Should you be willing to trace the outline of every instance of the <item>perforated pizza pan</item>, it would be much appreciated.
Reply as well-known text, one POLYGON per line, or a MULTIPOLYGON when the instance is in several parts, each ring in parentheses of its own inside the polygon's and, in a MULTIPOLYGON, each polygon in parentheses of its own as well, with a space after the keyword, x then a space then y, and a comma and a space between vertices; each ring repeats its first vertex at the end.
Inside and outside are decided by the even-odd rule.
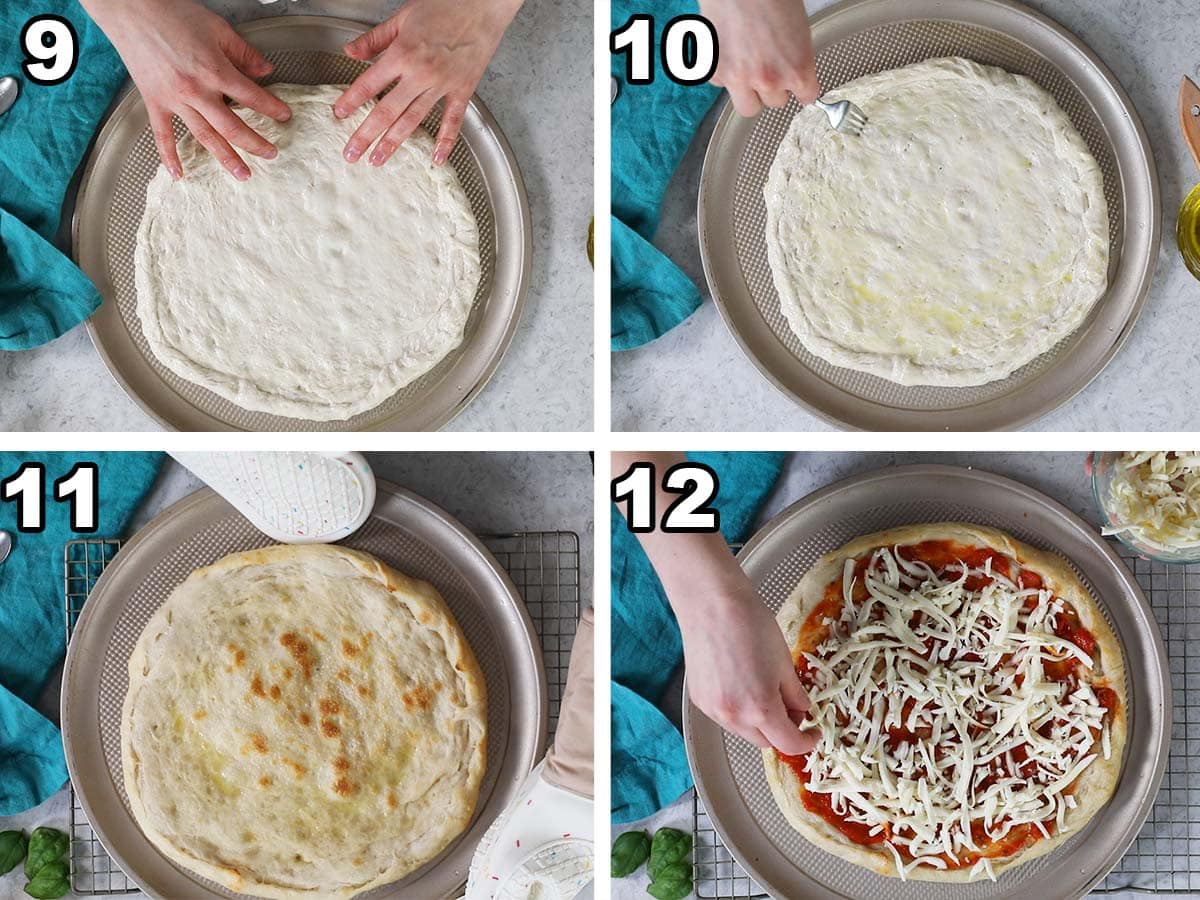
MULTIPOLYGON (((481 278, 462 343, 433 369, 373 409, 342 421, 313 421, 249 411, 170 372, 151 353, 137 317, 134 260, 137 232, 144 209, 146 188, 159 164, 144 105, 135 88, 114 107, 98 137, 83 176, 72 227, 75 258, 102 293, 103 304, 88 322, 89 333, 105 364, 128 395, 161 425, 179 430, 327 431, 346 430, 433 430, 446 424, 479 393, 495 371, 516 330, 528 287, 532 244, 530 212, 522 177, 507 140, 479 97, 472 97, 459 141, 449 159, 466 193, 479 226, 481 278)), ((332 17, 288 16, 259 20, 239 27, 239 31, 277 66, 267 82, 319 84, 350 82, 367 67, 343 54, 343 45, 368 29, 364 24, 332 17)), ((440 106, 423 123, 435 134, 440 120, 440 106)), ((176 120, 177 137, 184 129, 176 120)))
MULTIPOLYGON (((70 778, 95 833, 116 862, 148 895, 161 898, 240 897, 219 885, 185 871, 160 854, 144 836, 129 811, 121 767, 120 724, 129 656, 147 621, 177 585, 193 571, 228 554, 273 543, 216 494, 206 488, 182 500, 156 518, 125 545, 100 578, 86 604, 69 645, 63 676, 61 715, 63 736, 70 778)), ((476 656, 485 677, 488 697, 488 762, 472 824, 438 858, 398 882, 361 895, 372 900, 406 897, 441 898, 450 896, 465 881, 473 851, 489 825, 509 803, 536 760, 547 734, 547 687, 536 633, 511 580, 485 547, 458 522, 426 500, 390 484, 379 482, 375 511, 361 529, 341 544, 372 554, 397 570, 434 584, 454 614, 476 656)))
POLYGON ((1116 553, 1082 520, 1056 502, 1023 485, 985 472, 941 466, 911 466, 887 469, 842 481, 801 499, 764 526, 739 554, 739 560, 772 611, 776 611, 817 558, 862 535, 905 524, 959 520, 998 528, 1035 547, 1059 553, 1068 560, 1109 621, 1123 649, 1126 667, 1129 726, 1122 771, 1114 798, 1078 834, 1054 852, 1003 873, 998 880, 955 886, 886 878, 815 847, 790 826, 776 804, 766 780, 760 750, 740 738, 731 736, 685 701, 684 732, 697 790, 723 841, 747 872, 775 897, 811 900, 1028 900, 1074 900, 1098 884, 1128 848, 1150 812, 1165 769, 1171 726, 1171 693, 1166 652, 1147 601, 1116 553))
POLYGON ((872 375, 831 365, 805 350, 782 315, 766 252, 764 186, 778 147, 799 107, 793 99, 787 107, 744 120, 728 103, 715 128, 705 158, 698 203, 700 249, 710 292, 737 342, 766 378, 798 403, 833 424, 866 430, 989 430, 1019 427, 1064 403, 1089 384, 1125 341, 1142 307, 1152 279, 1160 238, 1160 203, 1156 169, 1148 140, 1132 103, 1110 71, 1080 40, 1051 20, 1011 0, 847 0, 813 15, 812 27, 818 75, 826 91, 862 76, 937 57, 960 56, 1029 77, 1052 95, 1069 116, 1101 168, 1110 221, 1109 288, 1078 330, 1006 379, 977 387, 902 386, 872 375))

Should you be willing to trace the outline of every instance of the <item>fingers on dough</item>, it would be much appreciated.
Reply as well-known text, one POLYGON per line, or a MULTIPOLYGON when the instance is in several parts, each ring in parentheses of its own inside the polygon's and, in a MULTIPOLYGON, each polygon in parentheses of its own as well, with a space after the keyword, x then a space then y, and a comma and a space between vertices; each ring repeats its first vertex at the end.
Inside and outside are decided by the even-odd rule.
POLYGON ((250 171, 248 167, 226 139, 213 128, 200 112, 190 107, 184 107, 180 112, 180 117, 199 143, 207 149, 227 171, 240 181, 244 181, 250 177, 250 171))
POLYGON ((414 133, 436 102, 436 97, 433 91, 427 91, 414 100, 395 122, 390 126, 378 143, 369 160, 372 165, 381 166, 388 160, 399 146, 405 142, 414 133))
POLYGON ((433 159, 434 164, 439 166, 445 163, 458 139, 463 124, 469 99, 452 98, 448 96, 444 101, 444 107, 433 159))

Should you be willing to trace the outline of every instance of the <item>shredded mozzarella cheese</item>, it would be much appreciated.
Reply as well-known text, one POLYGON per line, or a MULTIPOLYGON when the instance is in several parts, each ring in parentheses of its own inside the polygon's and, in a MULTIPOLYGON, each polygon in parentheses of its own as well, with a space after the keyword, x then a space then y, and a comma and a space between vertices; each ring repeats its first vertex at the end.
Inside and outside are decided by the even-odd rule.
POLYGON ((1200 548, 1200 453, 1193 451, 1164 451, 1124 452, 1114 464, 1117 468, 1110 486, 1109 513, 1113 523, 1102 531, 1109 535, 1128 531, 1137 541, 1168 551, 1200 548))
MULTIPOLYGON (((907 561, 898 553, 885 548, 874 551, 864 577, 867 598, 854 603, 855 561, 845 563, 840 617, 828 622, 829 636, 806 657, 814 719, 821 735, 817 748, 804 760, 808 791, 828 795, 833 810, 847 822, 865 825, 873 836, 883 835, 902 879, 918 866, 947 868, 947 860, 979 852, 978 839, 999 842, 1020 826, 1031 826, 1048 836, 1044 821, 1061 831, 1074 798, 1064 793, 1098 757, 1111 755, 1105 711, 1090 683, 1053 680, 1045 667, 1075 659, 1087 671, 1095 667, 1091 657, 1053 631, 1065 604, 1046 590, 1026 589, 991 569, 952 565, 939 574, 920 561, 907 561), (968 580, 983 575, 992 580, 979 591, 966 588, 968 580)), ((995 878, 991 860, 981 857, 970 870, 995 878)))

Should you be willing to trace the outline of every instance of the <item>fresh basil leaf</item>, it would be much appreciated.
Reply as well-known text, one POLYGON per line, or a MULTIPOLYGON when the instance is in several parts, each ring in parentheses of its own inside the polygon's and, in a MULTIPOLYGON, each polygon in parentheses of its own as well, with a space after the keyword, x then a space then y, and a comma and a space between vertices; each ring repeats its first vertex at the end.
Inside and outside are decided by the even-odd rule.
POLYGON ((685 869, 681 872, 678 864, 665 868, 662 873, 650 883, 646 891, 657 900, 682 900, 690 895, 693 890, 693 883, 689 871, 685 869))
POLYGON ((68 852, 70 843, 69 838, 65 833, 48 827, 40 827, 34 830, 29 840, 24 870, 26 877, 32 881, 38 873, 50 863, 59 860, 68 852))
POLYGON ((39 900, 56 900, 67 894, 70 889, 69 867, 67 862, 63 860, 53 860, 41 868, 24 888, 25 893, 39 900))
POLYGON ((651 842, 649 836, 643 831, 639 830, 622 833, 614 842, 611 853, 611 878, 623 878, 635 872, 649 857, 651 850, 651 842))
POLYGON ((665 867, 685 861, 692 849, 692 836, 675 828, 660 828, 653 837, 647 872, 653 881, 658 880, 665 867))
POLYGON ((16 867, 25 858, 28 842, 23 832, 18 830, 0 831, 0 875, 4 875, 16 867))
POLYGON ((684 860, 679 862, 669 863, 660 867, 657 877, 660 880, 667 878, 679 878, 690 879, 692 876, 692 864, 688 861, 684 860))

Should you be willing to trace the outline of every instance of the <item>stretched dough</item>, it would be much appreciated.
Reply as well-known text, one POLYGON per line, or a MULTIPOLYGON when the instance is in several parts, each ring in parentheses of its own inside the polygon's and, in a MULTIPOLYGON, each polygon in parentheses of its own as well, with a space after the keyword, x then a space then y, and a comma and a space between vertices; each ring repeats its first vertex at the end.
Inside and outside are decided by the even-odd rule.
POLYGON ((828 362, 908 385, 970 386, 1004 379, 1075 331, 1107 287, 1108 217, 1100 170, 1072 123, 1050 95, 1027 78, 956 57, 929 61, 860 78, 830 92, 833 100, 850 99, 870 117, 859 138, 836 133, 816 106, 798 112, 777 152, 765 187, 767 252, 783 314, 805 349, 828 362))
POLYGON ((248 410, 321 421, 345 419, 371 409, 425 373, 460 344, 480 278, 478 230, 468 200, 451 166, 432 166, 432 137, 419 129, 383 167, 346 163, 341 150, 367 114, 367 108, 340 122, 330 112, 343 87, 276 84, 270 89, 291 106, 292 118, 283 125, 242 107, 234 111, 280 149, 276 160, 264 160, 243 153, 253 177, 238 184, 190 134, 179 143, 186 178, 175 183, 162 166, 150 182, 136 249, 137 314, 151 351, 170 371, 248 410))

